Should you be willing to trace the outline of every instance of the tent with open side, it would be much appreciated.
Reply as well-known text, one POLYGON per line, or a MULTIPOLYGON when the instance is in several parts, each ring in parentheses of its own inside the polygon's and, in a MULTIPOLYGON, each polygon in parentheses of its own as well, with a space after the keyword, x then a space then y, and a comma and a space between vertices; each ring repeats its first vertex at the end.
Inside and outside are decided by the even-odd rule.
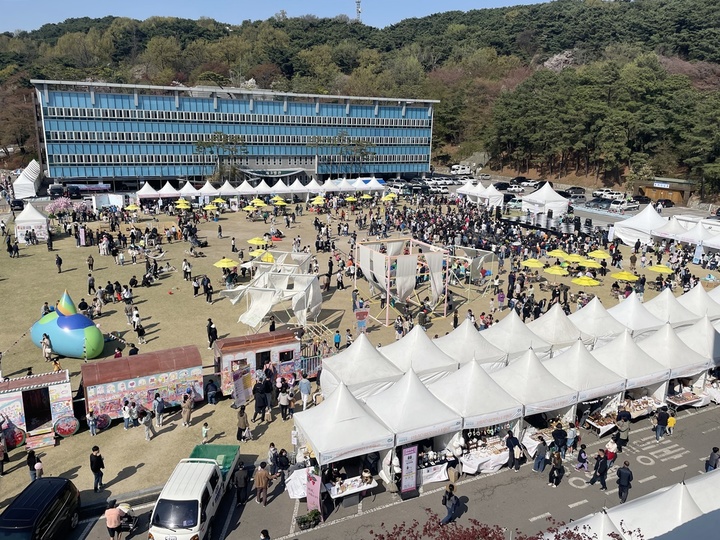
POLYGON ((15 237, 18 242, 24 242, 25 231, 34 231, 38 240, 47 240, 49 227, 49 219, 31 204, 27 203, 22 211, 15 219, 15 237))
POLYGON ((458 362, 440 350, 428 336, 420 325, 416 325, 410 332, 401 339, 379 349, 380 353, 384 356, 404 373, 413 370, 420 378, 426 384, 437 380, 452 372, 457 371, 458 362))
POLYGON ((663 327, 645 339, 638 342, 639 347, 662 365, 670 369, 670 378, 693 376, 703 372, 709 368, 712 363, 709 358, 690 348, 678 335, 670 324, 666 323, 663 327))
POLYGON ((574 345, 579 339, 588 346, 594 342, 594 337, 583 332, 575 326, 565 313, 559 303, 555 303, 545 314, 527 324, 528 328, 537 335, 542 337, 553 346, 553 350, 560 350, 574 345))
POLYGON ((365 191, 384 191, 386 186, 380 183, 377 178, 373 177, 371 179, 366 185, 365 191))
POLYGON ((37 196, 37 189, 40 185, 42 181, 41 168, 39 164, 36 160, 32 160, 23 170, 18 177, 13 183, 13 190, 16 199, 20 199, 33 198, 37 196))
POLYGON ((411 369, 397 382, 382 392, 366 398, 365 401, 370 410, 387 426, 395 433, 397 446, 433 437, 461 431, 463 421, 461 416, 432 394, 411 369))
POLYGON ((702 283, 699 283, 686 293, 677 298, 679 303, 684 307, 699 317, 707 316, 711 320, 720 319, 720 305, 708 295, 704 288, 702 283))
POLYGON ((698 221, 694 227, 675 236, 675 240, 677 241, 694 245, 703 244, 717 236, 717 233, 711 231, 703 225, 701 221, 698 221))
POLYGON ((223 184, 218 190, 218 195, 223 196, 230 197, 239 195, 237 189, 232 186, 227 179, 223 184))
POLYGON ((591 354, 602 364, 627 380, 626 388, 630 389, 648 386, 669 380, 670 370, 655 360, 638 346, 632 338, 630 331, 626 330, 624 334, 620 335, 607 345, 593 350, 591 354))
POLYGON ((552 345, 533 332, 520 318, 513 309, 511 312, 501 320, 482 332, 482 336, 493 345, 507 353, 511 361, 520 356, 530 349, 542 353, 549 352, 552 345))
POLYGON ((597 296, 595 297, 583 307, 568 317, 580 330, 595 337, 595 347, 609 342, 626 331, 626 327, 611 315, 601 303, 597 296))
POLYGON ((668 220, 660 216, 654 208, 652 204, 649 204, 639 213, 622 221, 617 222, 614 226, 614 235, 624 242, 627 245, 634 245, 637 240, 644 244, 652 242, 652 232, 664 226, 668 220))
POLYGON ((146 182, 136 194, 137 198, 142 199, 156 199, 160 197, 158 193, 150 184, 146 182))
POLYGON ((577 391, 563 383, 548 370, 532 350, 527 350, 521 358, 502 369, 489 375, 505 390, 525 407, 525 416, 562 409, 574 405, 577 401, 577 391))
POLYGON ((446 405, 464 418, 463 428, 470 429, 495 425, 511 421, 521 417, 523 413, 523 405, 507 392, 484 370, 482 365, 477 360, 471 360, 457 371, 429 385, 429 390, 446 405))
POLYGON ((220 194, 217 189, 213 187, 209 180, 199 189, 199 194, 203 196, 210 197, 216 197, 220 194))
POLYGON ((643 305, 640 301, 635 292, 634 292, 615 306, 607 310, 607 312, 626 327, 631 330, 635 338, 645 333, 654 331, 661 327, 664 322, 650 313, 643 305))
POLYGON ((244 196, 249 196, 255 194, 256 190, 247 180, 243 180, 243 181, 236 189, 236 194, 244 196))
POLYGON ((665 238, 676 238, 677 236, 688 232, 686 228, 682 224, 675 216, 671 216, 664 224, 664 225, 656 229, 652 230, 652 235, 665 238))
POLYGON ((675 296, 669 288, 664 288, 662 292, 653 299, 643 303, 643 306, 654 316, 663 321, 668 322, 675 328, 689 326, 701 318, 680 304, 675 296))
POLYGON ((348 348, 335 355, 323 360, 323 369, 321 379, 321 385, 324 396, 333 392, 340 383, 346 384, 353 395, 361 399, 385 390, 402 377, 403 373, 377 350, 370 342, 365 334, 361 334, 354 343, 348 348))
POLYGON ((472 180, 469 180, 459 188, 456 191, 456 193, 465 195, 472 194, 474 188, 472 180))
POLYGON ((186 181, 185 185, 179 190, 180 195, 187 197, 195 197, 199 195, 199 190, 194 187, 190 182, 191 181, 186 181))
POLYGON ((522 202, 522 211, 535 214, 552 212, 554 216, 558 216, 566 214, 569 206, 569 201, 558 193, 551 187, 548 181, 541 188, 534 192, 523 197, 522 202))
POLYGON ((478 332, 470 320, 466 318, 459 326, 447 335, 434 339, 433 342, 439 349, 459 363, 463 364, 473 361, 477 361, 488 371, 494 371, 506 365, 507 353, 494 346, 485 339, 482 332, 478 332))
POLYGON ((176 198, 180 197, 180 192, 175 188, 171 185, 169 181, 166 181, 162 188, 157 192, 160 197, 165 198, 176 198))
POLYGON ((394 434, 371 414, 352 394, 345 384, 340 383, 336 389, 318 406, 305 411, 295 413, 293 419, 302 436, 311 444, 320 465, 326 464, 391 448, 394 444, 394 434))
POLYGON ((693 325, 678 332, 678 337, 689 347, 696 352, 709 359, 713 365, 720 365, 720 333, 713 325, 708 316, 701 319, 693 325))
POLYGON ((490 185, 485 189, 484 193, 478 195, 479 200, 484 203, 489 207, 494 207, 503 206, 504 202, 504 196, 501 192, 496 189, 494 185, 490 185))

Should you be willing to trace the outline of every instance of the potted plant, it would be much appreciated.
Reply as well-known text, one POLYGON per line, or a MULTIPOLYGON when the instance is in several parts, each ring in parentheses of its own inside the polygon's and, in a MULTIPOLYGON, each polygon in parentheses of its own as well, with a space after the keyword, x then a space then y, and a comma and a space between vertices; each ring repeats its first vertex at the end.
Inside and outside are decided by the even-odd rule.
POLYGON ((296 519, 296 522, 300 530, 306 530, 316 526, 320 523, 321 517, 319 510, 313 510, 302 516, 298 516, 296 519))

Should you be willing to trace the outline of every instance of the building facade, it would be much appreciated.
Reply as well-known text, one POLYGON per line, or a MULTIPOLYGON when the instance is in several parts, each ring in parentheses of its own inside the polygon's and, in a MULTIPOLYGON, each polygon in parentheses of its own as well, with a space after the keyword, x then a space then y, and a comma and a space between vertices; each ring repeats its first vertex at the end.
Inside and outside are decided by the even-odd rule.
POLYGON ((280 93, 258 90, 230 89, 215 87, 165 87, 103 83, 33 80, 36 91, 39 137, 43 153, 44 168, 51 178, 74 179, 198 179, 212 174, 219 168, 248 177, 317 177, 418 175, 429 171, 433 122, 433 106, 438 101, 280 93))

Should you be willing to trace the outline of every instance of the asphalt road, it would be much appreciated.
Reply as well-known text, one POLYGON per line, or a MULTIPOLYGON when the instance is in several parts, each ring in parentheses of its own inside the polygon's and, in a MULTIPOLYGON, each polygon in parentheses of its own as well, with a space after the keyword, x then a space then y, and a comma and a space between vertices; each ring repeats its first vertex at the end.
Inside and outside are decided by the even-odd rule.
MULTIPOLYGON (((467 524, 469 518, 529 533, 546 529, 549 525, 548 518, 567 522, 619 504, 615 479, 616 465, 608 474, 608 492, 599 491, 599 484, 592 486, 585 484, 590 475, 572 470, 572 457, 567 468, 571 471, 556 490, 547 486, 547 475, 533 473, 530 464, 524 464, 518 474, 504 469, 495 474, 467 477, 457 483, 462 511, 459 521, 467 524)), ((326 523, 311 531, 296 531, 293 518, 306 512, 305 503, 294 501, 278 491, 271 493, 270 503, 266 509, 250 501, 245 507, 234 507, 234 492, 226 497, 216 521, 212 540, 257 538, 261 529, 267 528, 274 540, 301 538, 305 540, 319 540, 343 538, 372 539, 371 529, 378 531, 381 523, 390 525, 416 519, 422 523, 427 519, 425 508, 431 508, 442 516, 441 500, 443 482, 425 486, 424 493, 418 498, 403 501, 396 495, 383 491, 362 500, 359 506, 348 508, 339 507, 327 518, 326 523)), ((640 419, 633 424, 630 443, 618 461, 628 459, 635 478, 629 500, 702 473, 703 464, 713 445, 717 445, 720 438, 720 407, 711 405, 702 409, 686 409, 679 412, 675 433, 656 443, 648 418, 640 419)), ((106 540, 107 536, 103 519, 83 521, 70 538, 74 540, 106 540)), ((142 521, 133 538, 147 538, 147 524, 152 505, 137 508, 142 521)), ((592 452, 606 443, 608 437, 598 440, 594 434, 581 430, 581 436, 592 452)))

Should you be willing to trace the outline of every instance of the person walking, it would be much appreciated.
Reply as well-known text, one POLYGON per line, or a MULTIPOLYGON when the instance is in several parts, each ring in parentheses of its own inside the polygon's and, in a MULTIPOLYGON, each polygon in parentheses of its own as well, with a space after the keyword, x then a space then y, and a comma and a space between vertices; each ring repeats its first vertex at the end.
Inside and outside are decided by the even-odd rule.
POLYGON ((624 419, 619 419, 615 422, 618 430, 616 444, 617 442, 618 454, 622 453, 622 449, 628 444, 629 440, 630 426, 630 422, 624 419))
POLYGON ((557 449, 561 454, 564 459, 567 448, 568 436, 567 431, 563 429, 562 424, 558 423, 555 428, 552 432, 552 436, 554 444, 557 449))
POLYGON ((97 419, 94 414, 94 411, 90 410, 86 415, 86 419, 91 436, 97 436, 97 419))
POLYGON ((243 442, 247 440, 251 439, 249 429, 250 426, 248 417, 246 413, 246 409, 245 405, 241 405, 237 413, 237 429, 236 438, 238 442, 243 442))
POLYGON ((214 290, 212 284, 208 282, 205 290, 206 292, 206 302, 210 304, 214 303, 213 302, 212 296, 214 290))
POLYGON ((198 297, 199 293, 200 284, 197 276, 193 278, 192 279, 192 284, 194 297, 198 297))
POLYGON ((93 255, 89 255, 86 260, 87 266, 89 271, 92 272, 94 271, 94 258, 91 256, 93 255))
POLYGON ((272 477, 267 470, 267 463, 264 461, 260 463, 260 467, 256 471, 253 479, 256 492, 256 502, 259 504, 263 504, 263 506, 267 506, 267 496, 269 484, 272 477))
POLYGON ((209 346, 208 344, 208 349, 212 349, 213 344, 217 340, 218 336, 217 329, 211 318, 208 318, 207 326, 206 327, 208 340, 209 346))
POLYGON ((27 454, 26 463, 29 471, 30 481, 31 483, 35 481, 37 477, 35 466, 38 461, 34 450, 29 450, 27 454))
POLYGON ((565 470, 562 459, 562 456, 560 452, 555 452, 551 458, 551 462, 552 466, 549 475, 549 479, 548 486, 555 488, 559 485, 565 473, 565 470))
POLYGON ((90 458, 90 468, 93 473, 94 477, 93 491, 96 493, 103 489, 103 484, 102 480, 103 478, 104 460, 97 445, 92 447, 90 458))
POLYGON ((708 458, 705 462, 705 473, 713 471, 717 468, 720 457, 720 448, 716 447, 713 447, 711 452, 708 458))
POLYGON ((269 466, 269 471, 270 475, 276 475, 277 471, 277 462, 278 452, 275 445, 272 441, 269 445, 267 457, 267 462, 269 466))
POLYGON ((159 393, 155 393, 154 400, 153 399, 152 409, 155 416, 155 425, 159 430, 163 425, 163 417, 165 406, 164 400, 159 393))
POLYGON ((590 485, 594 485, 599 480, 601 487, 601 491, 606 491, 607 489, 606 481, 608 469, 608 465, 604 449, 599 449, 595 459, 594 472, 591 480, 586 483, 590 485))
POLYGON ((88 273, 87 284, 88 295, 92 294, 96 294, 95 277, 91 274, 93 273, 88 273))
POLYGON ((191 272, 192 268, 191 264, 186 260, 188 259, 183 259, 182 265, 181 266, 183 273, 183 280, 188 281, 192 279, 191 272))
POLYGON ((667 411, 667 407, 662 407, 657 413, 656 417, 657 423, 655 430, 656 430, 656 441, 660 441, 666 432, 668 424, 669 416, 667 411))
POLYGON ((298 384, 301 395, 303 406, 303 411, 305 411, 310 397, 311 391, 311 383, 307 378, 305 372, 301 373, 301 378, 298 384))
POLYGON ((258 415, 260 423, 264 418, 265 411, 266 405, 266 398, 263 386, 263 382, 259 379, 258 379, 254 386, 252 391, 254 398, 255 403, 254 408, 254 414, 251 422, 257 422, 258 415))
POLYGON ((455 493, 455 487, 453 484, 449 484, 444 493, 442 499, 442 505, 446 508, 447 514, 440 522, 441 527, 442 526, 446 525, 453 520, 457 508, 459 504, 459 500, 455 493))
POLYGON ((191 422, 191 416, 192 412, 193 402, 189 394, 185 394, 183 397, 183 401, 181 405, 181 409, 182 425, 185 427, 189 427, 191 422))
POLYGON ((287 421, 288 416, 289 404, 289 398, 288 389, 284 386, 282 386, 279 391, 278 396, 278 403, 280 407, 281 415, 283 422, 287 421))
POLYGON ((236 506, 244 505, 247 499, 247 489, 248 473, 244 466, 244 462, 240 461, 236 470, 233 476, 233 482, 236 489, 236 506))
POLYGON ((121 411, 124 424, 124 429, 127 430, 132 426, 131 421, 131 410, 129 401, 125 400, 122 407, 121 411))
POLYGON ((586 450, 586 445, 581 443, 577 458, 578 462, 576 466, 576 470, 584 470, 586 473, 588 470, 588 458, 586 450))
POLYGON ((271 540, 270 534, 269 533, 267 529, 263 529, 260 533, 260 540, 271 540))
POLYGON ((522 449, 519 440, 513 434, 512 430, 508 430, 507 434, 506 443, 509 452, 508 465, 508 469, 514 468, 516 473, 519 471, 520 465, 520 461, 522 454, 522 449))
POLYGON ((58 273, 61 273, 62 269, 61 271, 63 261, 59 254, 56 254, 55 263, 56 266, 58 270, 58 273))
POLYGON ((534 460, 533 467, 533 472, 538 472, 542 473, 544 471, 546 464, 546 456, 548 451, 548 447, 545 439, 541 436, 538 437, 540 443, 537 448, 534 460))
POLYGON ((141 410, 138 414, 139 423, 144 427, 145 439, 146 441, 150 441, 152 437, 156 435, 152 422, 152 418, 150 414, 145 410, 141 410))
POLYGON ((633 474, 629 467, 629 462, 624 460, 623 466, 617 470, 617 474, 618 478, 617 482, 618 486, 618 493, 621 504, 626 502, 629 492, 632 487, 631 483, 633 479, 633 474))

